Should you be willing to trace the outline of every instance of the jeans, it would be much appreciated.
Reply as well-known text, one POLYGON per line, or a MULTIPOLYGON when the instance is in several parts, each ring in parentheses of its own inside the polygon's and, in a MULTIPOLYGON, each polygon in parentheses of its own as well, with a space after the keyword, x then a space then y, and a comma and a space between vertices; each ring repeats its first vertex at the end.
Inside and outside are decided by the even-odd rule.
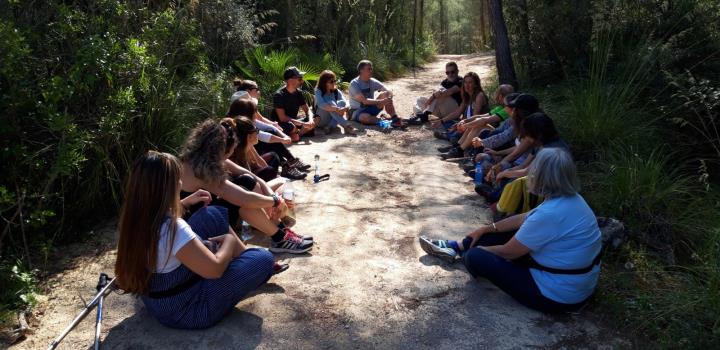
POLYGON ((482 277, 488 280, 520 303, 530 308, 547 313, 559 313, 577 310, 585 304, 587 300, 577 304, 566 304, 557 302, 542 295, 530 272, 529 268, 521 264, 522 258, 512 261, 507 260, 477 246, 491 246, 504 244, 512 238, 515 232, 493 233, 484 234, 476 243, 474 247, 468 248, 473 240, 469 237, 465 237, 462 242, 466 250, 463 256, 463 262, 470 274, 474 277, 482 277))
POLYGON ((321 118, 318 124, 319 127, 326 127, 333 128, 338 125, 345 126, 349 123, 343 116, 335 112, 330 112, 322 109, 318 109, 317 115, 321 118))

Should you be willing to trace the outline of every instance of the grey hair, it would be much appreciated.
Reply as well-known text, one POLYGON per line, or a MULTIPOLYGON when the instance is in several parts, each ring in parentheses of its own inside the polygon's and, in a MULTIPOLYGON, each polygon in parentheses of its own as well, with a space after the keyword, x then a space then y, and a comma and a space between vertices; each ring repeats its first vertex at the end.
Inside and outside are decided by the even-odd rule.
POLYGON ((528 177, 528 187, 531 193, 549 198, 576 195, 580 189, 580 185, 577 175, 577 170, 571 155, 565 149, 553 147, 554 148, 544 148, 539 151, 529 168, 528 177))

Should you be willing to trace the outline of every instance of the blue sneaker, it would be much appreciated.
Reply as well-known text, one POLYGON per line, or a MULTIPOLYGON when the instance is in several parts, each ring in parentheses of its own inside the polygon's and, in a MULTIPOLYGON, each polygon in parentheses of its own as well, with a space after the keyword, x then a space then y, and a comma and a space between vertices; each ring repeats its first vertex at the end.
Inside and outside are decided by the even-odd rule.
POLYGON ((421 247, 426 253, 430 255, 435 256, 448 262, 452 263, 456 260, 457 254, 455 250, 448 245, 446 240, 431 240, 428 238, 420 235, 419 240, 421 247))

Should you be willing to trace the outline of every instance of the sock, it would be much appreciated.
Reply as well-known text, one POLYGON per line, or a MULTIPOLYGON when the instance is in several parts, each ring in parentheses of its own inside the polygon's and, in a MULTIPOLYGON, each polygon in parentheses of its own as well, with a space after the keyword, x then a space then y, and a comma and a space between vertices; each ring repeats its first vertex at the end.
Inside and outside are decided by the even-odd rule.
POLYGON ((271 237, 272 241, 275 242, 279 242, 283 240, 286 234, 284 230, 285 228, 284 224, 280 223, 278 226, 278 231, 274 234, 271 237))

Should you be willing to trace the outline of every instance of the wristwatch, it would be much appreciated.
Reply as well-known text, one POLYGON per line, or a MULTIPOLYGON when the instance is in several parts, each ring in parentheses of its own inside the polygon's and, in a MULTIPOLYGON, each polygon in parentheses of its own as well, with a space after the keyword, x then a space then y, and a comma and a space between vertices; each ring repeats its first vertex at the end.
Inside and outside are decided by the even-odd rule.
POLYGON ((280 204, 280 200, 277 194, 273 193, 272 196, 274 202, 273 207, 278 207, 280 204))

